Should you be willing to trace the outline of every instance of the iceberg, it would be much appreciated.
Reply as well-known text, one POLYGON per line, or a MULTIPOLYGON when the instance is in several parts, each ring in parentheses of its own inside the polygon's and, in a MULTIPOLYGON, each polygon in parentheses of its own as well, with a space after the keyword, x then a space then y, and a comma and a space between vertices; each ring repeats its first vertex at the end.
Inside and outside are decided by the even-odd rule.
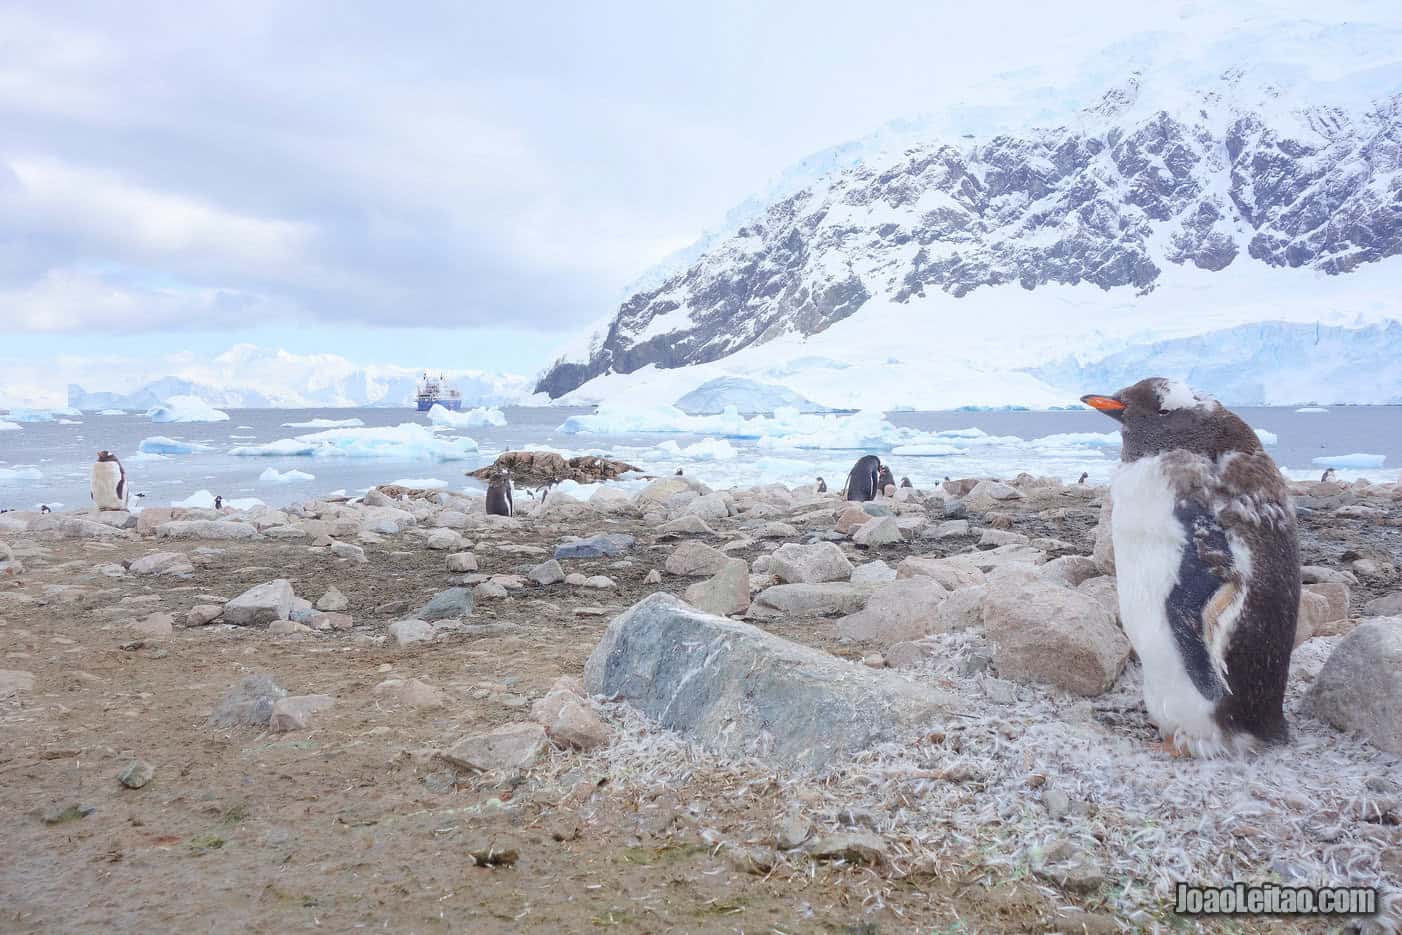
POLYGON ((192 396, 172 396, 163 403, 147 410, 146 416, 150 421, 160 423, 183 422, 216 422, 229 420, 228 414, 211 406, 198 397, 192 396))
POLYGON ((462 428, 492 426, 498 427, 507 425, 507 419, 499 408, 481 407, 462 412, 452 411, 441 405, 435 404, 428 410, 427 417, 429 422, 435 425, 452 428, 462 428))
POLYGON ((293 469, 281 473, 275 468, 269 467, 260 474, 259 481, 282 484, 315 480, 315 475, 293 469))
POLYGON ((1262 429, 1253 429, 1253 430, 1263 445, 1268 446, 1273 446, 1278 444, 1278 437, 1275 433, 1262 429))
POLYGON ((667 440, 656 446, 658 450, 674 458, 712 461, 733 460, 738 457, 738 452, 727 439, 705 438, 695 443, 684 447, 672 440, 667 440))
POLYGON ((1381 454, 1353 453, 1347 455, 1319 457, 1312 459, 1313 464, 1327 467, 1367 469, 1383 467, 1386 456, 1381 454))
POLYGON ((172 459, 167 455, 157 453, 147 452, 139 449, 136 453, 130 456, 125 459, 127 463, 151 462, 156 461, 168 461, 172 459))
POLYGON ((10 409, 9 419, 22 423, 41 423, 56 422, 60 416, 72 417, 82 415, 79 410, 69 408, 55 409, 35 409, 22 407, 10 409))
POLYGON ((37 468, 29 467, 8 468, 0 467, 0 484, 31 480, 39 480, 43 478, 43 474, 37 468))
POLYGON ((182 441, 164 436, 154 436, 143 439, 138 446, 138 451, 148 454, 159 454, 163 455, 176 454, 190 454, 198 452, 211 450, 209 446, 191 442, 182 441))
POLYGON ((23 427, 17 423, 4 420, 0 420, 0 431, 14 431, 19 430, 23 427))
POLYGON ((391 482, 392 485, 415 489, 442 489, 449 487, 449 482, 434 478, 402 478, 391 482))
POLYGON ((353 418, 340 420, 319 418, 301 422, 283 423, 283 427, 300 428, 309 428, 322 429, 364 427, 364 422, 358 418, 353 418))
POLYGON ((1315 406, 1307 406, 1296 409, 1295 412, 1300 413, 1325 413, 1329 412, 1328 408, 1315 406))
MULTIPOLYGON (((183 500, 171 502, 171 506, 178 507, 200 509, 215 509, 215 496, 209 490, 201 489, 183 500)), ((231 500, 226 498, 223 502, 223 506, 228 509, 239 510, 245 510, 264 505, 264 501, 257 498, 243 498, 231 500)))
POLYGON ((720 377, 705 382, 676 400, 674 404, 680 410, 691 415, 720 413, 732 407, 743 413, 768 413, 785 407, 810 412, 824 412, 829 408, 816 403, 781 385, 761 383, 754 380, 738 377, 720 377))
POLYGON ((104 409, 98 412, 98 415, 105 416, 121 416, 126 414, 125 410, 115 409, 104 409))
POLYGON ((397 426, 334 429, 258 445, 240 446, 230 449, 229 454, 235 456, 379 457, 406 460, 455 461, 468 459, 478 453, 478 445, 472 438, 464 437, 443 439, 436 437, 430 428, 416 423, 403 423, 397 426))

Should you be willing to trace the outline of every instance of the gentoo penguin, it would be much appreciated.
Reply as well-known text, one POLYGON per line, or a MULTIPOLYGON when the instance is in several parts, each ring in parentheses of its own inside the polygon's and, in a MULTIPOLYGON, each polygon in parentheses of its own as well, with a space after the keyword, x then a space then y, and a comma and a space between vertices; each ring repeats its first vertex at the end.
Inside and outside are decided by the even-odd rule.
POLYGON ((678 467, 675 472, 675 476, 684 476, 684 472, 682 468, 678 467))
POLYGON ((849 473, 843 492, 844 499, 850 501, 867 501, 874 500, 880 490, 879 475, 882 466, 878 456, 868 455, 859 459, 849 473))
POLYGON ((908 476, 903 476, 900 483, 900 487, 905 488, 913 488, 913 485, 910 480, 908 476))
POLYGON ((1335 475, 1335 469, 1331 467, 1327 469, 1322 475, 1320 481, 1322 483, 1331 481, 1335 475))
MULTIPOLYGON (((503 468, 495 473, 489 480, 486 496, 486 512, 491 515, 513 516, 512 486, 510 472, 503 468)), ((548 484, 545 492, 548 494, 548 484)))
POLYGON ((820 494, 827 492, 827 486, 823 477, 820 476, 816 478, 816 492, 820 494))
POLYGON ((1084 485, 1088 478, 1088 472, 1083 472, 1077 481, 1078 485, 1084 485))
POLYGON ((48 514, 52 512, 51 508, 46 504, 41 504, 40 510, 41 514, 48 514))
POLYGON ((223 504, 223 499, 222 495, 217 495, 214 499, 214 509, 218 511, 222 510, 223 504))
POLYGON ((99 511, 118 511, 127 509, 128 493, 125 472, 119 460, 107 450, 98 451, 97 458, 90 471, 90 491, 92 500, 99 511))
POLYGON ((1122 423, 1122 462, 1111 484, 1113 538, 1121 619, 1143 665, 1145 703, 1170 752, 1208 757, 1249 752, 1288 737, 1282 706, 1296 627, 1301 584, 1295 516, 1284 478, 1249 426, 1219 403, 1177 382, 1151 377, 1110 396, 1085 396, 1083 402, 1122 423))
POLYGON ((881 465, 878 474, 878 490, 884 494, 889 495, 888 488, 895 488, 895 479, 889 467, 885 465, 881 465))

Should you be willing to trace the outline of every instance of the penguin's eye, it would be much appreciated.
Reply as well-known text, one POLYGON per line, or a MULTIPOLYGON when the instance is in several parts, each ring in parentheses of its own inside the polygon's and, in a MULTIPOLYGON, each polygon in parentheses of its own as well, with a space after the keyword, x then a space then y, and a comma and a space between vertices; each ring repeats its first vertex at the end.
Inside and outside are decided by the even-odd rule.
POLYGON ((1170 410, 1166 408, 1161 408, 1158 412, 1159 415, 1164 416, 1168 415, 1170 412, 1170 410))

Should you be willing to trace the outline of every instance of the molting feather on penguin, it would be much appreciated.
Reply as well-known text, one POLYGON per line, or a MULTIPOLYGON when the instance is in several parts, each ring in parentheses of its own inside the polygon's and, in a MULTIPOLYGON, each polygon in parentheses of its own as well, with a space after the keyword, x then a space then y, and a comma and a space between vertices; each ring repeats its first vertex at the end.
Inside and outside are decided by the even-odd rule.
POLYGON ((119 459, 109 451, 103 450, 98 452, 90 473, 90 494, 97 511, 119 511, 127 509, 128 493, 125 471, 119 459))
POLYGON ((1122 423, 1122 462, 1111 485, 1113 541, 1122 621, 1143 665, 1145 706, 1170 750, 1206 757, 1247 752, 1288 739, 1282 706, 1300 599, 1300 568, 1294 513, 1285 480, 1249 425, 1215 401, 1176 381, 1150 377, 1109 396, 1085 396, 1081 401, 1122 423))

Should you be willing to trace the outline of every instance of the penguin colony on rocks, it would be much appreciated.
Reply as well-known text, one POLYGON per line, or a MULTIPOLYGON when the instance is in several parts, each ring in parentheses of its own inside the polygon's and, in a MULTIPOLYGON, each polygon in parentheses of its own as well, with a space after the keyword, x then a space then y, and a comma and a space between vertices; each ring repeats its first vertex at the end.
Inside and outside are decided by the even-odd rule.
POLYGON ((1208 757, 1247 753, 1288 738, 1283 703, 1298 614, 1301 584, 1295 516, 1283 476, 1250 427, 1218 402, 1175 381, 1151 377, 1109 396, 1087 395, 1082 401, 1122 424, 1122 462, 1111 485, 1113 539, 1121 619, 1143 666, 1145 705, 1171 754, 1208 757))

